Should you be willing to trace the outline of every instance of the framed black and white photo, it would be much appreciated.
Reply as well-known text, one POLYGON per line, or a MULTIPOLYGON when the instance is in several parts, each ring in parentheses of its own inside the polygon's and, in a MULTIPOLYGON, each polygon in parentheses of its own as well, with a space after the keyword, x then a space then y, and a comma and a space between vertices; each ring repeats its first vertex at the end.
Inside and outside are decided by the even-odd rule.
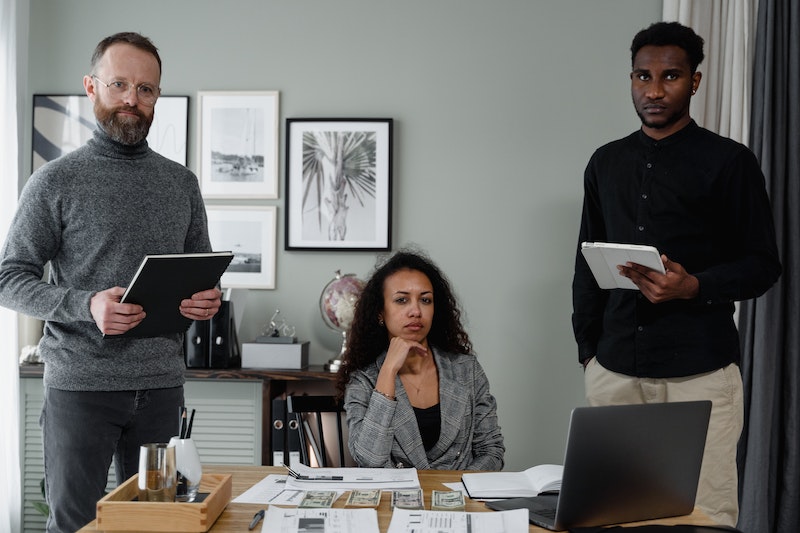
POLYGON ((274 199, 278 197, 278 133, 279 93, 275 91, 217 92, 199 91, 198 120, 200 149, 199 154, 199 175, 203 196, 207 198, 259 198, 274 199))
POLYGON ((288 118, 286 122, 286 250, 349 250, 356 251, 389 250, 391 246, 392 155, 392 119, 330 119, 288 118))
MULTIPOLYGON (((32 172, 44 164, 76 149, 91 138, 96 127, 96 121, 91 100, 85 95, 33 95, 33 106, 32 172)), ((147 139, 150 148, 162 155, 185 166, 187 162, 188 109, 189 96, 160 96, 156 103, 153 120, 147 139)))
POLYGON ((223 289, 230 288, 275 289, 276 249, 276 206, 228 206, 206 205, 208 219, 209 237, 214 251, 233 251, 234 258, 219 282, 223 289))

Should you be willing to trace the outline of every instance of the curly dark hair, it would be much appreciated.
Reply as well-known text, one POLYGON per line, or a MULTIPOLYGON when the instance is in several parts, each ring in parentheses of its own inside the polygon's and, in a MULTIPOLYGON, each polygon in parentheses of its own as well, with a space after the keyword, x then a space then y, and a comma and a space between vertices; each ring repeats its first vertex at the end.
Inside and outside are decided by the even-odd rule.
POLYGON ((347 345, 337 377, 337 390, 340 398, 344 396, 344 391, 352 373, 371 364, 388 348, 389 338, 385 327, 379 323, 379 317, 384 309, 383 284, 387 278, 399 271, 410 270, 421 272, 431 281, 434 297, 434 313, 431 328, 427 338, 429 346, 452 353, 472 354, 472 344, 461 322, 462 313, 448 280, 438 267, 420 251, 400 250, 378 265, 367 282, 355 306, 353 321, 347 334, 347 345))
POLYGON ((657 22, 637 33, 630 46, 632 64, 638 52, 642 47, 650 45, 655 46, 678 46, 686 52, 690 63, 692 73, 696 72, 697 68, 704 58, 703 48, 704 44, 703 38, 696 34, 693 29, 676 22, 657 22))
POLYGON ((120 32, 105 38, 99 42, 94 51, 91 60, 92 73, 100 60, 111 45, 119 43, 124 43, 129 44, 141 50, 149 53, 153 55, 157 61, 159 68, 159 72, 161 72, 162 64, 157 48, 150 39, 136 32, 120 32))

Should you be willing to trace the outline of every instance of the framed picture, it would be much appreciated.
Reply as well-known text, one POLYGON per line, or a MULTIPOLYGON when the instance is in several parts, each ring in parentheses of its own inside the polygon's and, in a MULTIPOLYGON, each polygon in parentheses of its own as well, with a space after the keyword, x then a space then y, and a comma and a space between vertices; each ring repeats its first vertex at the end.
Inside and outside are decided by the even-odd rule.
POLYGON ((206 205, 209 233, 213 251, 233 251, 234 258, 221 279, 221 288, 275 289, 276 243, 276 206, 228 206, 206 205))
MULTIPOLYGON (((96 121, 91 100, 85 95, 34 95, 33 104, 32 171, 37 169, 45 163, 72 151, 82 145, 91 138, 96 127, 96 121)), ((156 103, 154 117, 147 139, 149 146, 158 153, 185 166, 187 162, 188 111, 189 96, 161 96, 156 103)))
POLYGON ((198 121, 200 145, 198 169, 203 196, 209 198, 261 198, 274 199, 278 197, 278 129, 279 95, 278 91, 224 92, 207 92, 199 92, 198 121))
POLYGON ((349 250, 356 251, 389 250, 391 246, 392 156, 392 119, 322 119, 288 118, 286 126, 286 250, 349 250))

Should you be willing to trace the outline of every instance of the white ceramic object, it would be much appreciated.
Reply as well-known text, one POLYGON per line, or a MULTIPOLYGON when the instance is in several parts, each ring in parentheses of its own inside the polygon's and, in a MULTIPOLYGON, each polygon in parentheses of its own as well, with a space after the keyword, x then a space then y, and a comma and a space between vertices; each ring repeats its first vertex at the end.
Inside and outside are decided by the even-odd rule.
POLYGON ((192 502, 196 499, 199 489, 202 476, 202 468, 199 456, 194 441, 190 438, 186 439, 182 439, 176 436, 171 439, 169 445, 175 447, 176 466, 178 482, 177 487, 176 501, 192 502))

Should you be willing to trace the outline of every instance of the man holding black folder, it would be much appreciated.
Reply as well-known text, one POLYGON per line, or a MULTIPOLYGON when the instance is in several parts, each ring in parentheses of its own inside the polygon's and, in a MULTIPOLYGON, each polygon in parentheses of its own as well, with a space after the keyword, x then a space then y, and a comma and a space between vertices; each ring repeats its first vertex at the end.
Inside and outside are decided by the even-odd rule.
MULTIPOLYGON (((146 140, 160 91, 161 61, 154 43, 137 33, 119 33, 103 39, 94 51, 90 72, 82 81, 93 104, 98 127, 89 143, 35 171, 25 186, 0 259, 0 305, 46 321, 38 349, 44 361, 45 400, 40 420, 43 432, 46 493, 50 511, 46 531, 76 531, 95 518, 95 502, 103 496, 110 463, 114 459, 118 484, 137 472, 140 443, 165 442, 178 432, 178 409, 183 403, 184 364, 182 331, 150 337, 119 336, 137 327, 146 314, 140 305, 119 302, 145 254, 210 252, 205 206, 195 177, 188 169, 151 151, 146 140), (49 262, 49 281, 41 281, 49 262)), ((211 319, 220 307, 221 292, 212 286, 180 302, 180 314, 191 320, 211 319)))
POLYGON ((676 23, 659 22, 638 33, 632 43, 631 91, 635 109, 642 123, 641 130, 597 149, 587 166, 584 178, 585 194, 579 240, 648 245, 660 250, 665 274, 629 262, 619 266, 619 273, 631 280, 639 290, 600 289, 581 253, 577 252, 573 285, 573 325, 581 362, 585 369, 586 396, 591 405, 638 403, 691 400, 712 400, 713 405, 696 504, 719 523, 734 526, 738 517, 736 450, 743 423, 742 381, 738 365, 740 358, 739 338, 733 318, 735 301, 759 297, 775 283, 781 272, 770 205, 765 188, 765 180, 754 154, 744 146, 699 127, 688 114, 691 97, 698 90, 702 74, 696 70, 703 58, 703 41, 692 29, 676 23))

